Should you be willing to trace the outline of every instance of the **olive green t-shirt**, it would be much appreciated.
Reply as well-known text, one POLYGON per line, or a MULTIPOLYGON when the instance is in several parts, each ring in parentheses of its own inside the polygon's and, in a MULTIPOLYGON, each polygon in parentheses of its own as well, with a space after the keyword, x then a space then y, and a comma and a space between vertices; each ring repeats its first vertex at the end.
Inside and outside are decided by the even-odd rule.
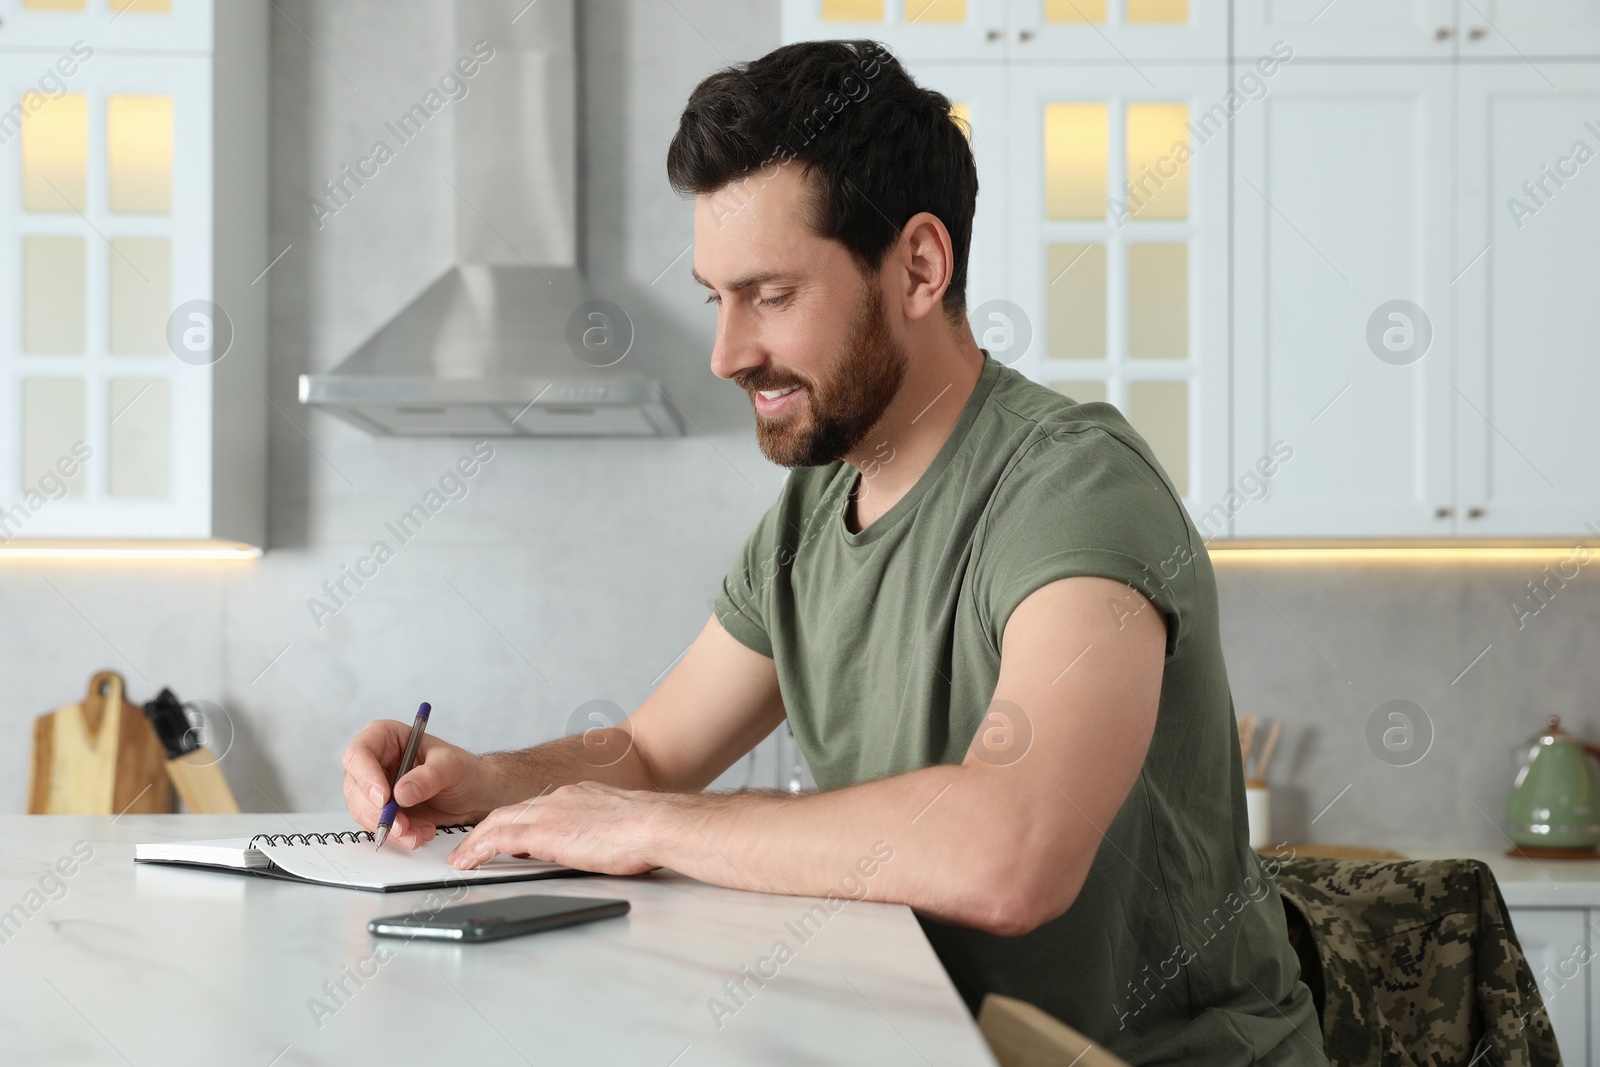
POLYGON ((732 567, 715 607, 723 628, 747 647, 774 659, 790 723, 820 788, 830 789, 963 760, 997 685, 1003 629, 1012 610, 1036 588, 1069 576, 1102 576, 1135 587, 1165 616, 1167 644, 1157 722, 1141 774, 1109 828, 1076 901, 1064 914, 1021 936, 1010 938, 920 918, 935 951, 972 1010, 989 991, 1020 998, 1048 1011, 1132 1064, 1326 1064, 1313 1004, 1287 936, 1280 898, 1261 859, 1248 847, 1241 761, 1221 643, 1214 578, 1203 542, 1147 444, 1110 404, 1075 402, 987 358, 979 382, 934 462, 902 499, 860 533, 847 530, 844 512, 858 472, 844 463, 795 470, 732 567))

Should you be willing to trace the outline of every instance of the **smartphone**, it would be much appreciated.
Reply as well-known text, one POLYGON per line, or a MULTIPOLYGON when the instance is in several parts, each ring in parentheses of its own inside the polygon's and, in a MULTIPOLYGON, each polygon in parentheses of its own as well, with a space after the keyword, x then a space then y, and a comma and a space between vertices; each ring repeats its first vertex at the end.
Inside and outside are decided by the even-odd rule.
POLYGON ((423 938, 470 942, 492 941, 626 914, 631 906, 627 900, 530 894, 444 908, 424 918, 415 913, 377 918, 369 921, 368 930, 374 935, 407 938, 423 938))

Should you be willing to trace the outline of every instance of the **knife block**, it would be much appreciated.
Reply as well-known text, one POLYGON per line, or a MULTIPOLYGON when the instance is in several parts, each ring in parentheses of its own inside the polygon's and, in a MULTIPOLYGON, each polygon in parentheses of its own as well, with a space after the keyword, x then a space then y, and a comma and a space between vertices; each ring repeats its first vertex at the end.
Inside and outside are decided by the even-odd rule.
POLYGON ((188 812, 196 814, 240 814, 240 807, 218 765, 219 757, 214 756, 208 746, 201 747, 167 761, 164 768, 188 812))
POLYGON ((124 680, 115 672, 103 671, 92 676, 85 699, 36 718, 28 804, 29 814, 80 814, 171 813, 172 794, 166 766, 166 752, 144 712, 124 699, 124 680))

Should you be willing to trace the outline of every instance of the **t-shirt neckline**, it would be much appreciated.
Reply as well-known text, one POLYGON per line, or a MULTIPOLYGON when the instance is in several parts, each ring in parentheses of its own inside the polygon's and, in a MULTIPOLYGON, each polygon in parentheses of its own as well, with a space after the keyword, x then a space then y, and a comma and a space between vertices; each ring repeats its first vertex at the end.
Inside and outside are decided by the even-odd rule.
POLYGON ((998 378, 1002 365, 991 357, 986 350, 982 350, 984 357, 984 366, 960 417, 931 463, 908 492, 886 512, 863 530, 852 534, 847 527, 848 495, 861 473, 847 463, 841 463, 841 476, 836 484, 843 497, 833 525, 845 545, 862 546, 877 540, 915 511, 921 500, 939 480, 945 470, 959 453, 998 378))

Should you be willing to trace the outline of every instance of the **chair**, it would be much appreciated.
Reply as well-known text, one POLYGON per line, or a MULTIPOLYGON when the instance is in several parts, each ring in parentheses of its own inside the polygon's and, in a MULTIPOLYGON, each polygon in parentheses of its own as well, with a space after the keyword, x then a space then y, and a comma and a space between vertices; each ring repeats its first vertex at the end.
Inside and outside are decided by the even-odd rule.
POLYGON ((1333 1067, 1410 1067, 1415 1064, 1495 1064, 1510 1067, 1559 1067, 1560 1056, 1546 1010, 1493 875, 1486 865, 1473 860, 1377 861, 1295 856, 1269 863, 1285 906, 1290 935, 1323 1024, 1325 1050, 1333 1067))
POLYGON ((1126 1062, 1095 1045, 1081 1034, 1042 1010, 1024 1001, 992 993, 985 996, 978 1017, 979 1028, 1001 1067, 1128 1067, 1126 1062))

